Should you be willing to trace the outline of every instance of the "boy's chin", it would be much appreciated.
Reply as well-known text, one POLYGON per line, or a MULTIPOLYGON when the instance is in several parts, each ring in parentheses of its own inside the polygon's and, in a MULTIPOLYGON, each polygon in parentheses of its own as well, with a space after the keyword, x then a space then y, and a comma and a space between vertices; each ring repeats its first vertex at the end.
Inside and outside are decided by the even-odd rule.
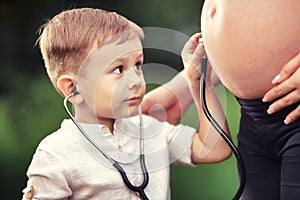
POLYGON ((128 113, 128 117, 132 117, 138 115, 138 107, 133 107, 135 108, 129 108, 128 113))
POLYGON ((114 118, 127 118, 132 117, 138 115, 138 106, 133 106, 135 107, 130 107, 125 111, 121 113, 119 111, 118 113, 117 115, 116 113, 114 118))

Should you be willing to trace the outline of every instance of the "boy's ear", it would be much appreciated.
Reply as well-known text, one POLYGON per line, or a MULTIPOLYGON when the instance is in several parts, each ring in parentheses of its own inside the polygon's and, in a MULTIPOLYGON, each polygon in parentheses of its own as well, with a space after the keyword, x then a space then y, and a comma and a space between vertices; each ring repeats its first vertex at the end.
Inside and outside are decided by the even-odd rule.
MULTIPOLYGON (((73 92, 75 87, 76 87, 76 82, 74 78, 74 76, 70 75, 63 75, 59 77, 57 81, 57 87, 58 89, 64 97, 65 97, 73 92)), ((78 93, 77 94, 69 98, 69 101, 76 104, 80 104, 83 100, 82 94, 78 93)), ((77 91, 79 92, 77 86, 77 91)))
POLYGON ((70 94, 72 93, 73 89, 75 86, 75 80, 73 76, 69 75, 63 75, 59 77, 57 81, 57 87, 61 94, 65 97, 70 94))

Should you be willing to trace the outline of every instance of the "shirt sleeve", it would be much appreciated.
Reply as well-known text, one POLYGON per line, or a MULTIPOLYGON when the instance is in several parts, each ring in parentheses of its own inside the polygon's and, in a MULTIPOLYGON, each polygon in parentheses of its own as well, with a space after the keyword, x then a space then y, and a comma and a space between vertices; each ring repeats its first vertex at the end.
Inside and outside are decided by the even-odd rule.
POLYGON ((68 199, 68 197, 72 195, 72 192, 68 185, 68 180, 67 182, 65 171, 61 164, 57 160, 56 158, 47 152, 41 150, 37 150, 33 157, 32 161, 28 169, 27 174, 28 177, 27 186, 23 191, 24 195, 23 194, 23 199, 25 199, 26 193, 32 186, 34 189, 33 199, 41 199, 46 200, 50 199, 52 200, 57 199, 61 200, 68 199))
POLYGON ((192 145, 193 139, 196 133, 195 129, 191 127, 183 125, 180 125, 174 126, 170 124, 170 128, 168 136, 168 145, 170 158, 170 162, 173 163, 180 165, 193 166, 195 166, 193 162, 192 161, 192 145))

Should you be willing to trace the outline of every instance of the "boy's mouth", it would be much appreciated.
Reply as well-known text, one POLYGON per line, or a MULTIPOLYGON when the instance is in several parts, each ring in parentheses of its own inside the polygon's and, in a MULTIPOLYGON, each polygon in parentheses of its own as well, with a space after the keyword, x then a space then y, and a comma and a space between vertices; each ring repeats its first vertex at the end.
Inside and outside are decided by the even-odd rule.
POLYGON ((135 105, 140 103, 142 98, 140 97, 142 96, 135 96, 130 98, 126 101, 130 104, 128 105, 135 105))

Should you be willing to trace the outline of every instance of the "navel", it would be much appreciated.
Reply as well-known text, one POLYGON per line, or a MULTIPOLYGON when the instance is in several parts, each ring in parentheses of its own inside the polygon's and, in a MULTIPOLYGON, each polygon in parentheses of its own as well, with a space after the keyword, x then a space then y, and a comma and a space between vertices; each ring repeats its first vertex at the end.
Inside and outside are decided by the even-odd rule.
POLYGON ((210 8, 208 13, 211 18, 213 18, 216 13, 217 9, 216 6, 214 6, 210 8))

